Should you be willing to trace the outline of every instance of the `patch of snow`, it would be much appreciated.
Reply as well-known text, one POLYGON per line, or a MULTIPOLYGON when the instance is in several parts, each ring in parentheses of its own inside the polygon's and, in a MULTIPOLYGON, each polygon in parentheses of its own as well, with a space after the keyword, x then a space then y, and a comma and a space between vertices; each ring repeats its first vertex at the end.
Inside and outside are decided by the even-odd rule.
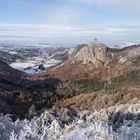
POLYGON ((20 60, 10 64, 11 67, 19 70, 29 74, 34 74, 43 72, 44 71, 38 68, 40 64, 43 64, 43 66, 46 70, 50 67, 55 65, 61 62, 61 61, 53 59, 46 60, 42 60, 42 58, 38 57, 34 58, 31 59, 29 57, 29 60, 25 61, 20 61, 20 60))
POLYGON ((138 45, 140 43, 137 43, 127 42, 119 46, 119 48, 123 48, 134 45, 138 45))
POLYGON ((24 62, 20 61, 18 62, 18 61, 10 64, 11 67, 22 71, 28 67, 34 67, 36 65, 32 62, 24 62))
POLYGON ((15 54, 19 54, 15 51, 8 51, 8 53, 14 55, 15 54))

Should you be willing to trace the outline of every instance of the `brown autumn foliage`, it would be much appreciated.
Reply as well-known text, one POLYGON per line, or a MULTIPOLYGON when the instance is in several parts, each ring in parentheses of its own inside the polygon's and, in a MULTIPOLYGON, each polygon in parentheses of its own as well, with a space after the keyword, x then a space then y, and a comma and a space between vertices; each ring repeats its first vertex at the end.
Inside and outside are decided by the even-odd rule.
POLYGON ((139 99, 140 95, 139 96, 140 90, 140 70, 139 68, 140 64, 139 57, 134 58, 136 59, 131 60, 124 64, 119 64, 115 62, 115 58, 109 63, 107 67, 105 67, 102 65, 96 67, 92 64, 85 65, 75 64, 71 64, 67 62, 61 67, 56 67, 51 69, 46 73, 38 74, 33 76, 31 75, 24 75, 24 73, 17 72, 18 78, 15 79, 15 70, 10 68, 6 65, 8 71, 4 72, 3 69, 0 74, 1 79, 0 80, 0 104, 6 103, 10 110, 6 111, 17 115, 17 117, 23 117, 28 116, 28 113, 31 106, 35 106, 34 110, 39 111, 44 108, 50 109, 53 105, 57 108, 63 107, 67 107, 71 106, 75 108, 78 112, 80 110, 89 109, 94 110, 111 106, 117 104, 126 103, 134 99, 139 99), (7 75, 5 79, 5 76, 7 73, 12 74, 13 78, 9 80, 7 75), (13 85, 12 81, 15 81, 13 85), (20 74, 22 77, 21 79, 20 74))
MULTIPOLYGON (((66 107, 73 106, 74 108, 78 108, 78 110, 91 109, 99 109, 115 105, 116 104, 124 104, 134 99, 139 99, 140 97, 140 88, 139 90, 140 82, 140 71, 133 71, 126 74, 127 75, 122 75, 115 78, 112 78, 111 83, 107 83, 107 81, 104 82, 104 86, 98 91, 97 92, 85 93, 80 94, 71 98, 59 101, 59 104, 57 104, 61 107, 66 107)), ((102 81, 101 83, 103 83, 102 81)))

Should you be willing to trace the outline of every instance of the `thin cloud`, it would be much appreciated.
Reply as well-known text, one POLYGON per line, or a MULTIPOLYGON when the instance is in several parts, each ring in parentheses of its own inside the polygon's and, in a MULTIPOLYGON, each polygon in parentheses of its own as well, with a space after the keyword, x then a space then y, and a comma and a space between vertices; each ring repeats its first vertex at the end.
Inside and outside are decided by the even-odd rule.
POLYGON ((89 18, 92 23, 91 19, 94 19, 93 23, 97 23, 101 24, 100 20, 101 21, 105 23, 110 22, 115 24, 115 22, 122 23, 126 23, 124 24, 130 23, 130 22, 134 24, 138 24, 140 23, 140 19, 137 17, 140 16, 140 1, 138 0, 72 0, 68 2, 74 5, 77 5, 77 7, 82 7, 90 11, 89 12, 87 16, 89 21, 89 18), (90 13, 91 11, 91 15, 90 13))
POLYGON ((81 4, 83 3, 88 5, 89 6, 94 6, 103 7, 105 6, 111 8, 109 9, 116 8, 119 10, 121 9, 124 10, 128 11, 129 9, 132 13, 133 12, 132 9, 134 10, 135 8, 135 11, 138 10, 140 11, 140 1, 138 0, 76 0, 78 1, 72 0, 74 2, 81 4))
POLYGON ((117 26, 102 26, 95 25, 92 27, 77 27, 67 26, 49 25, 27 25, 21 24, 23 25, 17 24, 8 24, 6 25, 0 25, 0 33, 1 39, 6 39, 4 40, 11 38, 10 40, 14 39, 14 40, 18 39, 22 39, 25 40, 29 38, 33 40, 38 39, 38 41, 42 39, 46 38, 46 40, 50 38, 53 38, 57 40, 59 38, 63 38, 63 40, 67 39, 69 36, 69 40, 72 36, 78 38, 79 37, 83 36, 84 37, 88 36, 105 35, 110 35, 119 36, 117 37, 124 35, 135 34, 140 33, 140 27, 138 26, 123 26, 125 27, 117 26))

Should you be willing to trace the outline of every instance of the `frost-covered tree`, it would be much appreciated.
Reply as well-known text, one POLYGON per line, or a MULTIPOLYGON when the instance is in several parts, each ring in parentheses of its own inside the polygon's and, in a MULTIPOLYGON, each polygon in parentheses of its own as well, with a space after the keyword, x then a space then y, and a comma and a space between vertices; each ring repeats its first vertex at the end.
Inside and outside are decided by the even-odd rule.
POLYGON ((107 114, 105 111, 96 112, 88 112, 81 113, 82 116, 84 113, 84 119, 82 119, 83 117, 82 117, 75 119, 75 121, 70 124, 63 127, 61 127, 61 122, 57 119, 59 118, 53 118, 47 111, 43 113, 42 113, 40 117, 35 117, 30 120, 24 119, 23 121, 17 120, 16 122, 12 122, 9 115, 3 116, 2 114, 0 117, 0 140, 50 140, 54 139, 59 140, 136 140, 140 139, 140 121, 138 120, 124 120, 120 126, 115 130, 112 129, 112 126, 108 125, 108 121, 107 114))

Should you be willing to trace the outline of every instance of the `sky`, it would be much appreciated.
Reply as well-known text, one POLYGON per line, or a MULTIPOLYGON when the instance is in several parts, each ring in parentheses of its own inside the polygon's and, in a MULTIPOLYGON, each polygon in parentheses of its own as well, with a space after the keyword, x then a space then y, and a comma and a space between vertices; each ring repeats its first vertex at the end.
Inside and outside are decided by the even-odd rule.
POLYGON ((95 37, 109 44, 120 44, 126 42, 140 42, 139 35, 140 37, 140 0, 0 0, 0 42, 11 42, 38 43, 42 42, 69 43, 83 43, 88 42, 94 40, 95 37))

